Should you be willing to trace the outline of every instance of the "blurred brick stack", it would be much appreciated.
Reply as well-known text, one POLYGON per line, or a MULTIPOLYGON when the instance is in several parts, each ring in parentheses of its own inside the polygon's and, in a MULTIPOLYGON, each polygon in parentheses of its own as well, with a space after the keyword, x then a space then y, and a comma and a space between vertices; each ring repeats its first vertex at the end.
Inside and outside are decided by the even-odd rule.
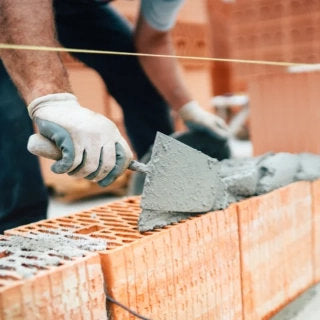
MULTIPOLYGON (((253 144, 254 154, 260 154, 270 151, 305 152, 319 152, 320 148, 318 138, 320 133, 318 104, 319 96, 317 87, 319 72, 296 74, 289 74, 286 66, 282 67, 259 64, 225 63, 216 62, 213 69, 213 79, 215 94, 224 94, 228 92, 248 91, 251 111, 250 122, 250 134, 253 144)), ((320 63, 320 2, 315 0, 306 1, 300 0, 237 0, 233 1, 213 0, 208 0, 208 4, 212 34, 213 50, 212 55, 216 57, 253 60, 280 61, 300 63, 320 63)))
MULTIPOLYGON (((253 60, 282 61, 294 62, 313 63, 320 61, 320 41, 320 2, 315 0, 306 1, 300 0, 237 0, 233 1, 213 0, 208 0, 213 43, 213 57, 253 60)), ((231 90, 236 91, 246 89, 251 76, 263 74, 277 73, 285 70, 285 68, 262 65, 234 63, 228 64, 215 63, 216 73, 214 78, 221 79, 226 83, 225 88, 218 89, 227 92, 231 90)))

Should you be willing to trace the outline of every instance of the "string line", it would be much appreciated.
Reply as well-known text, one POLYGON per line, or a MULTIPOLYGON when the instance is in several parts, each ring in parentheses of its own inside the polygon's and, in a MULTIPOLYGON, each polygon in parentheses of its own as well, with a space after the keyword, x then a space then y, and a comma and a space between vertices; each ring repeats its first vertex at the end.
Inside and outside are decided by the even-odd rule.
POLYGON ((123 52, 104 50, 81 49, 75 48, 54 47, 46 46, 42 46, 26 45, 16 44, 0 43, 0 49, 27 50, 37 51, 58 52, 80 53, 93 54, 111 55, 128 56, 147 57, 170 58, 204 61, 228 62, 235 63, 255 64, 262 65, 267 65, 288 67, 293 66, 310 66, 315 65, 310 63, 300 63, 280 61, 255 60, 239 59, 221 58, 209 57, 193 56, 177 55, 159 54, 139 53, 127 52, 123 52))

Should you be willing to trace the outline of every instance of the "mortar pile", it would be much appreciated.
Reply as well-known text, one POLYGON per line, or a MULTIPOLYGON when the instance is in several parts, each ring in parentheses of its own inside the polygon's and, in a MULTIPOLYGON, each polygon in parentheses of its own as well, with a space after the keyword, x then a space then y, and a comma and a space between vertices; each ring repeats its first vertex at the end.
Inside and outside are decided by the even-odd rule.
POLYGON ((224 160, 219 163, 219 174, 226 187, 226 206, 230 204, 252 196, 261 195, 289 184, 296 181, 312 181, 320 177, 320 156, 315 154, 307 153, 294 154, 282 152, 283 153, 269 153, 258 157, 245 159, 232 159, 224 160))

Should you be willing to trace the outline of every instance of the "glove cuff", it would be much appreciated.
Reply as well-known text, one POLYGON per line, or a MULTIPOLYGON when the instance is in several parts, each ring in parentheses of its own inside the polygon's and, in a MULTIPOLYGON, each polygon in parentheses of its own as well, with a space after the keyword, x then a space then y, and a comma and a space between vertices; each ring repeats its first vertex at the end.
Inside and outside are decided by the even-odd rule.
POLYGON ((77 102, 77 100, 76 96, 70 93, 57 93, 53 94, 50 94, 36 98, 28 105, 28 112, 31 119, 35 118, 34 117, 35 112, 39 109, 44 105, 48 105, 48 103, 63 102, 69 101, 73 101, 77 102))
POLYGON ((183 105, 181 109, 178 112, 181 117, 184 121, 192 120, 195 116, 200 111, 202 110, 200 106, 197 101, 193 100, 183 105))

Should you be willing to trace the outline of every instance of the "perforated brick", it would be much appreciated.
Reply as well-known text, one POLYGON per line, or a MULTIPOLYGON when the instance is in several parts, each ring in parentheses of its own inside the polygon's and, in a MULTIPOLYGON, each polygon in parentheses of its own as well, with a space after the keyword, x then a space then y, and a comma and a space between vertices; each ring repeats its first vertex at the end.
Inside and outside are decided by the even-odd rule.
MULTIPOLYGON (((214 212, 187 220, 187 221, 158 230, 141 234, 137 230, 137 221, 140 210, 140 198, 134 197, 90 210, 61 218, 48 220, 7 231, 6 234, 23 234, 31 231, 35 233, 46 232, 51 229, 61 229, 78 234, 85 234, 95 238, 107 239, 108 243, 107 249, 100 253, 108 294, 113 298, 144 316, 153 319, 232 319, 236 320, 241 319, 242 312, 241 301, 239 248, 236 207, 232 207, 224 211, 214 212)), ((129 313, 116 305, 110 304, 109 306, 113 319, 134 319, 129 313)))
POLYGON ((238 204, 239 216, 240 240, 242 279, 242 287, 244 319, 248 320, 266 319, 310 286, 313 282, 312 226, 312 210, 310 182, 298 182, 276 190, 264 195, 243 201, 238 204))
POLYGON ((87 253, 82 257, 67 258, 63 254, 58 256, 51 254, 46 255, 46 259, 50 258, 54 261, 46 265, 41 257, 37 255, 29 249, 23 249, 14 254, 9 250, 17 250, 17 248, 6 245, 15 237, 3 236, 0 240, 0 320, 9 320, 22 319, 27 320, 46 319, 50 320, 65 319, 90 319, 99 320, 106 319, 105 296, 99 255, 95 253, 87 253), (19 264, 17 259, 23 259, 19 264), (59 262, 55 262, 56 258, 59 262))
MULTIPOLYGON (((227 210, 207 213, 167 227, 142 234, 137 231, 137 221, 140 210, 138 197, 129 198, 90 210, 60 218, 43 221, 7 231, 7 235, 34 234, 60 231, 71 232, 76 235, 85 235, 95 238, 105 239, 110 242, 106 249, 99 252, 107 291, 110 296, 136 312, 151 319, 243 319, 248 320, 266 319, 318 280, 318 254, 317 200, 312 202, 312 198, 318 197, 318 181, 313 183, 312 190, 310 182, 298 182, 258 197, 251 198, 230 206, 227 210)), ((108 307, 113 319, 136 319, 123 309, 109 302, 108 307)))

